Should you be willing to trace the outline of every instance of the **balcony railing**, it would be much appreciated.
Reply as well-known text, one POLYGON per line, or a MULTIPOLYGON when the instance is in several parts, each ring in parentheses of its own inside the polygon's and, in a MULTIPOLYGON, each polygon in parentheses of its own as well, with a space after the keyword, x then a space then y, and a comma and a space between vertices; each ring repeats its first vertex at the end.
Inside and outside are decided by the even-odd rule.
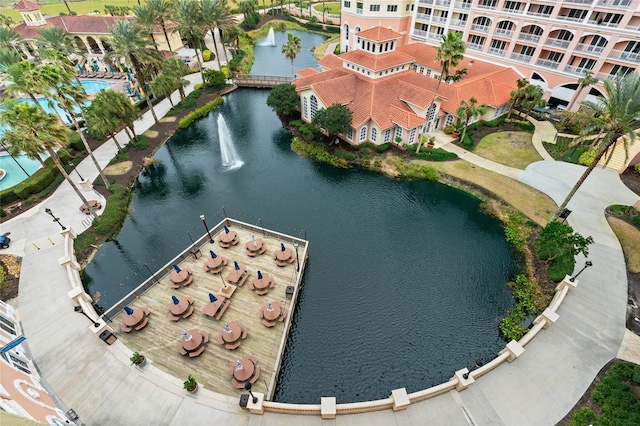
POLYGON ((447 7, 451 5, 451 0, 434 0, 434 2, 433 4, 437 6, 442 6, 447 7))
POLYGON ((464 20, 456 20, 458 21, 453 21, 449 24, 453 27, 462 28, 466 27, 466 25, 468 21, 464 20))
POLYGON ((363 10, 362 8, 358 8, 357 7, 356 12, 358 15, 362 15, 363 14, 363 10))
POLYGON ((603 46, 592 45, 583 43, 579 43, 578 45, 577 43, 575 50, 583 53, 592 54, 598 54, 602 52, 604 48, 603 46))
POLYGON ((419 0, 419 3, 422 4, 432 5, 434 4, 434 0, 419 0))
POLYGON ((429 21, 432 15, 426 14, 417 13, 416 18, 419 20, 425 21, 429 21))
POLYGON ((484 33, 488 33, 489 29, 489 27, 487 26, 474 24, 474 25, 471 26, 471 30, 474 31, 484 33))
POLYGON ((492 10, 496 10, 497 8, 497 6, 495 5, 487 5, 479 4, 477 7, 481 9, 492 10))
POLYGON ((520 33, 518 37, 519 40, 523 40, 528 42, 537 43, 538 43, 541 37, 540 35, 536 35, 528 33, 520 33))
POLYGON ((609 57, 622 59, 623 60, 632 62, 636 63, 640 63, 640 53, 633 52, 627 51, 613 50, 609 55, 609 57))
POLYGON ((524 11, 520 9, 512 9, 503 7, 502 10, 504 12, 518 14, 520 14, 524 11))
POLYGON ((434 32, 429 32, 426 37, 433 40, 442 41, 443 37, 443 34, 439 34, 434 32))
POLYGON ((628 25, 624 27, 627 30, 636 31, 640 31, 640 25, 628 25))
POLYGON ((577 18, 579 17, 573 17, 565 15, 558 15, 557 18, 558 19, 573 22, 583 22, 585 18, 586 17, 577 18))
POLYGON ((528 55, 513 53, 510 57, 510 59, 520 62, 524 63, 528 63, 531 61, 532 57, 533 56, 528 55))
POLYGON ((471 7, 471 3, 467 2, 456 2, 454 6, 455 8, 462 9, 470 9, 471 7))
POLYGON ((500 48, 491 47, 490 49, 489 47, 488 53, 491 54, 496 55, 503 56, 505 51, 504 49, 500 48))
POLYGON ((550 13, 543 13, 539 12, 527 11, 526 14, 530 16, 544 17, 546 18, 550 16, 552 14, 550 13))
POLYGON ((593 70, 592 69, 592 68, 573 66, 567 66, 564 71, 571 74, 582 76, 587 71, 593 70))
POLYGON ((630 4, 631 4, 631 0, 616 1, 614 5, 614 0, 598 0, 597 5, 601 7, 605 7, 617 9, 627 9, 630 4))
POLYGON ((422 30, 414 29, 413 30, 413 35, 418 37, 425 38, 426 38, 427 34, 427 32, 422 30))
POLYGON ((554 70, 558 68, 561 62, 543 59, 539 59, 536 61, 536 65, 540 66, 545 68, 554 69, 554 70))
POLYGON ((616 75, 615 74, 601 73, 597 73, 595 77, 599 79, 600 80, 604 80, 608 79, 611 80, 615 80, 616 75))
POLYGON ((483 44, 474 43, 470 43, 466 45, 467 49, 467 50, 480 51, 484 50, 483 49, 483 44))
POLYGON ((598 20, 589 20, 588 19, 587 24, 599 26, 612 27, 617 27, 619 24, 619 22, 616 23, 612 22, 605 22, 598 20))
POLYGON ((494 31, 494 35, 496 35, 504 37, 512 37, 510 36, 514 33, 513 32, 512 30, 505 29, 501 29, 499 28, 494 31))
POLYGON ((554 38, 549 38, 545 41, 544 45, 549 46, 561 48, 567 48, 569 45, 571 41, 570 40, 566 40, 554 38))
POLYGON ((580 4, 592 4, 593 2, 593 0, 566 0, 563 2, 567 3, 580 4))
POLYGON ((446 23, 448 19, 447 17, 438 16, 434 16, 432 20, 432 22, 441 23, 446 23))

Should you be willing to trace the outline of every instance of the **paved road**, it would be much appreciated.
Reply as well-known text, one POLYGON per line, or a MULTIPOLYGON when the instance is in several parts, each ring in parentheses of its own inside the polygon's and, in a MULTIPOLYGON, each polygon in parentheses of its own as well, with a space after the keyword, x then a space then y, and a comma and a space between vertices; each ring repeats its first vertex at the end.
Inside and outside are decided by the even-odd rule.
MULTIPOLYGON (((24 257, 18 305, 29 346, 45 379, 63 403, 75 410, 87 425, 124 424, 154 425, 211 424, 325 424, 318 416, 293 416, 271 413, 260 416, 249 416, 237 406, 238 399, 202 390, 197 399, 187 396, 182 387, 183 378, 170 377, 150 364, 141 372, 130 365, 129 358, 131 351, 118 342, 109 347, 93 334, 86 318, 75 313, 67 293, 69 286, 65 270, 57 263, 64 253, 57 227, 43 211, 46 206, 52 208, 65 225, 81 231, 84 217, 78 210, 79 202, 67 183, 63 183, 45 203, 3 224, 3 231, 12 230, 14 241, 10 252, 24 257)), ((624 321, 627 292, 626 272, 622 253, 603 216, 604 206, 613 203, 633 204, 639 198, 623 186, 615 172, 597 169, 568 207, 574 211, 569 220, 576 230, 595 239, 589 257, 595 265, 580 276, 578 288, 569 295, 558 311, 559 320, 526 347, 526 352, 513 363, 502 365, 459 394, 455 391, 409 406, 406 411, 394 412, 390 410, 339 417, 332 423, 343 425, 378 424, 414 425, 433 424, 554 424, 567 413, 586 389, 602 366, 616 356, 625 332, 624 321)), ((543 191, 559 202, 581 173, 582 167, 553 161, 541 161, 518 173, 519 180, 543 191)), ((95 151, 99 162, 104 167, 116 151, 115 144, 107 143, 95 151)), ((82 175, 92 180, 98 175, 88 159, 79 165, 82 175)), ((153 124, 148 113, 136 125, 136 131, 141 133, 153 124)), ((162 117, 171 107, 166 99, 156 107, 157 114, 162 117)), ((199 74, 188 76, 193 85, 199 78, 199 74)))

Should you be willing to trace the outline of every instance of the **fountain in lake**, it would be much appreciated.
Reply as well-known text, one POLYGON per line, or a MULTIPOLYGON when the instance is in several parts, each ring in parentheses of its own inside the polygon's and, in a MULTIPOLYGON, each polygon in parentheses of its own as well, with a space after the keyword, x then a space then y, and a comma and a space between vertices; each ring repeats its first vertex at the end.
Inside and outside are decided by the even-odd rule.
POLYGON ((222 167, 227 170, 234 170, 239 168, 244 164, 240 159, 235 149, 230 133, 223 115, 219 114, 217 119, 219 140, 222 164, 222 167))
POLYGON ((271 27, 266 38, 258 43, 257 45, 260 46, 272 46, 272 47, 276 46, 275 40, 275 36, 273 27, 271 27))

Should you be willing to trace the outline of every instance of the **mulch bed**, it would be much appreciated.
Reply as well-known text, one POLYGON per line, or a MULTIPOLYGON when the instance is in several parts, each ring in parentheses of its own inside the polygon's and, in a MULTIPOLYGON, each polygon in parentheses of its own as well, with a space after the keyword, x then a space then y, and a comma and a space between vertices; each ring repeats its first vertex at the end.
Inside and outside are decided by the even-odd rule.
POLYGON ((11 255, 0 255, 0 266, 6 273, 5 281, 0 290, 0 300, 7 301, 18 296, 18 289, 20 273, 20 259, 18 257, 11 255))

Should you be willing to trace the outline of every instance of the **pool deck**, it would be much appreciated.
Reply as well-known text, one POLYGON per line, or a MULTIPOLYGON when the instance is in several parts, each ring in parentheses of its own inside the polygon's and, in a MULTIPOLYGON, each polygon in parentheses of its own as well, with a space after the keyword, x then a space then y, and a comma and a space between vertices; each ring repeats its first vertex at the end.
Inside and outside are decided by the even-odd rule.
POLYGON ((155 366, 177 378, 186 378, 190 373, 207 389, 227 395, 238 397, 242 392, 231 385, 228 369, 231 364, 247 354, 256 355, 261 372, 260 380, 253 385, 253 390, 271 396, 274 390, 283 349, 295 304, 296 298, 287 299, 285 291, 288 285, 299 289, 309 242, 297 239, 299 246, 300 272, 296 271, 296 263, 290 263, 283 267, 276 266, 272 253, 280 248, 281 243, 292 249, 293 237, 268 231, 263 236, 261 228, 239 222, 226 222, 232 232, 237 232, 240 242, 225 249, 218 246, 218 235, 225 234, 221 224, 213 228, 212 235, 215 241, 211 244, 206 234, 196 244, 202 255, 196 260, 189 251, 190 247, 180 256, 171 261, 157 274, 159 281, 140 296, 129 302, 119 302, 114 308, 119 311, 110 325, 118 338, 132 351, 138 351, 149 359, 155 366), (178 346, 183 330, 201 329, 209 333, 210 340, 201 356, 190 358, 178 354, 178 346), (248 336, 236 350, 229 350, 217 343, 216 337, 226 322, 237 321, 248 328, 248 336), (148 325, 143 330, 126 333, 120 330, 125 303, 132 308, 148 308, 151 312, 148 325), (220 320, 205 316, 202 311, 209 302, 209 293, 215 293, 219 299, 223 285, 221 275, 229 287, 235 287, 228 307, 220 320), (280 302, 287 312, 287 319, 271 328, 266 327, 259 316, 259 311, 269 301, 280 302), (189 318, 172 321, 167 318, 172 294, 180 299, 190 297, 194 300, 194 312, 189 318), (192 269, 193 282, 187 286, 175 289, 170 286, 168 270, 173 271, 171 264, 178 264, 182 270, 192 269), (269 290, 268 295, 258 296, 250 287, 250 281, 256 277, 258 270, 274 279, 275 287, 269 290), (219 275, 213 275, 203 269, 203 265, 210 256, 209 249, 229 260, 219 275), (229 285, 226 277, 234 268, 234 260, 249 270, 249 276, 241 287, 229 285), (251 241, 251 234, 265 242, 266 250, 264 254, 251 257, 247 255, 244 247, 245 243, 251 241))

